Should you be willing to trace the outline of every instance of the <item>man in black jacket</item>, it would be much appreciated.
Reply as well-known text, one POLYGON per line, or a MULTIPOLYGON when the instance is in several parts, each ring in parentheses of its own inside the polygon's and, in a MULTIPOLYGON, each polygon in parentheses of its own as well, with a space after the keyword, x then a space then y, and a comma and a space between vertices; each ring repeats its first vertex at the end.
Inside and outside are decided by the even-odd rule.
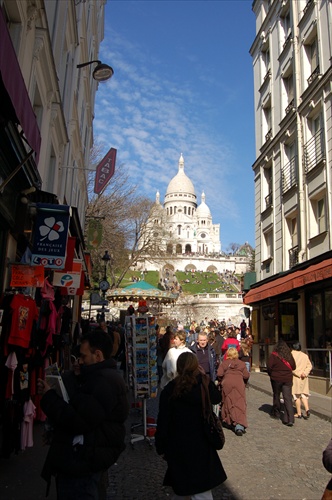
POLYGON ((204 332, 198 333, 198 337, 197 342, 193 345, 189 347, 196 355, 198 359, 199 365, 203 368, 205 372, 210 378, 214 382, 216 379, 216 371, 217 367, 216 362, 216 356, 215 351, 212 346, 208 342, 208 335, 204 332))
POLYGON ((51 475, 56 476, 58 500, 77 499, 100 499, 98 489, 102 473, 115 463, 118 457, 124 448, 125 430, 124 423, 128 415, 129 407, 124 380, 116 369, 116 362, 110 358, 112 347, 112 340, 106 332, 96 331, 83 337, 80 348, 81 376, 80 384, 68 404, 43 380, 38 379, 38 391, 42 395, 41 404, 42 409, 54 427, 54 436, 42 472, 42 477, 50 484, 51 475))

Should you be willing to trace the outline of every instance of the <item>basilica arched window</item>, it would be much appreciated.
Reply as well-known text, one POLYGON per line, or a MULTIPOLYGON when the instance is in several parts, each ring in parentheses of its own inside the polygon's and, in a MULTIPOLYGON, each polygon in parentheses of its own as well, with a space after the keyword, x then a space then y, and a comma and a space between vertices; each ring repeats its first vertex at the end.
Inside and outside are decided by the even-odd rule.
POLYGON ((172 207, 170 207, 170 215, 172 215, 173 211, 172 212, 172 207))
POLYGON ((184 210, 184 214, 187 214, 187 208, 185 205, 184 210))
POLYGON ((177 206, 175 206, 174 209, 174 214, 178 213, 177 212, 177 206))
POLYGON ((181 234, 181 225, 178 225, 177 228, 178 232, 177 230, 179 237, 181 234))
POLYGON ((188 215, 192 214, 191 213, 191 209, 192 208, 188 207, 188 215))

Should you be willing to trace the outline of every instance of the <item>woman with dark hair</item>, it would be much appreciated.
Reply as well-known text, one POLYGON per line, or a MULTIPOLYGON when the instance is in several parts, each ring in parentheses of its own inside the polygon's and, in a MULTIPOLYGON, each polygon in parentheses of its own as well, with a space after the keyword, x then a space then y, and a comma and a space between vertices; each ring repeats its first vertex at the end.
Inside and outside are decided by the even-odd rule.
POLYGON ((288 426, 293 426, 294 422, 294 413, 292 401, 292 396, 293 372, 296 368, 296 364, 290 349, 284 340, 280 339, 274 349, 269 358, 267 370, 270 377, 273 394, 273 407, 271 413, 271 418, 279 419, 281 414, 280 393, 282 392, 284 403, 284 410, 283 423, 288 426))
MULTIPOLYGON (((166 460, 168 466, 164 480, 164 484, 172 487, 175 493, 175 499, 189 497, 196 500, 212 500, 213 498, 211 490, 226 480, 226 475, 217 452, 206 437, 203 428, 202 395, 202 379, 207 376, 200 371, 197 358, 192 352, 183 352, 177 360, 177 377, 166 385, 161 393, 155 440, 157 453, 166 460)), ((220 393, 213 383, 207 378, 210 399, 212 404, 218 404, 221 399, 220 393)))

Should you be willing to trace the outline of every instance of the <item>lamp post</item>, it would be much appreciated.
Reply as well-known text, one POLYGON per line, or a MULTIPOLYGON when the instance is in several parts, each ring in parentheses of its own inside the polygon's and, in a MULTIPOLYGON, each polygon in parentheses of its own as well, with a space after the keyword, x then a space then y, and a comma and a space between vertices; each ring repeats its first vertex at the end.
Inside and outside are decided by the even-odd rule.
POLYGON ((111 259, 111 258, 107 250, 105 250, 105 252, 102 258, 101 259, 104 263, 104 276, 102 280, 100 281, 99 286, 99 287, 103 294, 103 297, 105 297, 106 292, 109 288, 110 287, 109 283, 107 279, 107 265, 111 259))
POLYGON ((113 68, 108 65, 103 63, 99 60, 92 60, 94 61, 90 61, 83 63, 77 65, 77 68, 81 68, 94 63, 98 63, 93 72, 93 77, 96 81, 101 82, 106 81, 112 77, 114 73, 114 72, 113 68))

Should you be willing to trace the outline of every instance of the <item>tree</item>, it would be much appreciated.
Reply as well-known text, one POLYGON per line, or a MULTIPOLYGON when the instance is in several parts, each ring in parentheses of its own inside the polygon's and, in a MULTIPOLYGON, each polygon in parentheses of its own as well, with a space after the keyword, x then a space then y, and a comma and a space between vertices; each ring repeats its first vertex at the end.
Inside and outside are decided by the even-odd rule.
POLYGON ((86 214, 86 234, 89 220, 98 219, 102 225, 103 231, 102 243, 98 249, 90 251, 94 267, 93 280, 98 281, 102 278, 103 268, 102 256, 106 249, 109 253, 110 259, 108 269, 108 274, 110 278, 110 283, 113 288, 119 286, 128 270, 146 259, 152 260, 165 254, 165 249, 162 243, 164 236, 164 227, 160 219, 160 207, 148 198, 137 195, 137 186, 132 186, 129 179, 129 174, 125 169, 124 165, 118 165, 115 173, 103 194, 97 196, 92 191, 92 178, 89 183, 89 202, 86 214))
POLYGON ((235 242, 231 243, 230 243, 228 247, 228 252, 233 254, 234 255, 238 250, 241 246, 239 243, 233 243, 235 242))

